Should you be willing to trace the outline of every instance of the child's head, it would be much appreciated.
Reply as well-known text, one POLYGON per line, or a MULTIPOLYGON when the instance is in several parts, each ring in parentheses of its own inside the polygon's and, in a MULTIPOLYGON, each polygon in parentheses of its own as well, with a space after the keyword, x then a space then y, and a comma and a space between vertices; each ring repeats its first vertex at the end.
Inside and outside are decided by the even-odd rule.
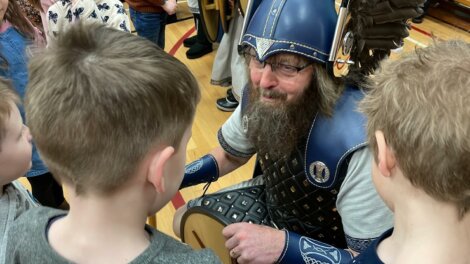
POLYGON ((368 132, 371 148, 374 152, 375 162, 380 163, 382 152, 379 138, 384 138, 383 143, 390 149, 398 168, 414 187, 424 190, 428 195, 439 201, 455 204, 459 211, 460 218, 470 209, 470 44, 462 41, 448 41, 438 42, 429 47, 420 49, 397 60, 384 62, 380 70, 371 77, 370 85, 371 90, 361 104, 361 108, 368 118, 368 132))
MULTIPOLYGON (((90 192, 105 194, 116 190, 132 178, 150 151, 162 146, 173 146, 176 152, 185 151, 187 141, 182 143, 183 135, 190 129, 200 94, 196 80, 184 64, 162 51, 154 44, 140 37, 124 32, 108 28, 103 25, 77 23, 64 33, 43 52, 30 61, 30 77, 25 105, 30 128, 43 159, 53 174, 57 176, 65 183, 72 186, 77 195, 85 195, 90 192)), ((173 176, 179 187, 184 171, 185 153, 182 160, 174 170, 181 171, 173 176)))
POLYGON ((1 78, 0 79, 0 187, 22 176, 24 176, 31 166, 31 157, 32 153, 31 136, 28 128, 23 125, 22 119, 19 111, 16 105, 19 101, 19 97, 13 91, 9 82, 1 78))
POLYGON ((21 10, 16 0, 0 0, 0 26, 4 20, 9 21, 19 32, 25 36, 30 39, 34 39, 35 31, 32 25, 28 20, 21 10))

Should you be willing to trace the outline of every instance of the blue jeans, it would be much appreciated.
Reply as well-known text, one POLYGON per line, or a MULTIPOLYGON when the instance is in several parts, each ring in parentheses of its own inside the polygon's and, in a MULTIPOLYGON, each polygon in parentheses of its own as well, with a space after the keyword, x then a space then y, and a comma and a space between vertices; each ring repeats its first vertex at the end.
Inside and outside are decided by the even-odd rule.
POLYGON ((143 13, 130 8, 130 16, 138 35, 143 37, 157 44, 160 48, 164 49, 165 43, 165 32, 167 13, 143 13))

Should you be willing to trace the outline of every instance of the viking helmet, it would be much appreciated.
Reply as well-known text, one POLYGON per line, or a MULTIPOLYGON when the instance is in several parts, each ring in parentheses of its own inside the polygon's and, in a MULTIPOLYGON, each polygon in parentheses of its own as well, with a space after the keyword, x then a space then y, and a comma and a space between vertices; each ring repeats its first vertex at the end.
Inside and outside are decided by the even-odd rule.
POLYGON ((298 54, 320 63, 327 63, 334 35, 337 18, 337 14, 335 10, 334 1, 330 0, 263 0, 254 12, 241 39, 241 46, 246 47, 250 46, 255 50, 260 61, 264 61, 269 57, 275 54, 283 52, 298 54))

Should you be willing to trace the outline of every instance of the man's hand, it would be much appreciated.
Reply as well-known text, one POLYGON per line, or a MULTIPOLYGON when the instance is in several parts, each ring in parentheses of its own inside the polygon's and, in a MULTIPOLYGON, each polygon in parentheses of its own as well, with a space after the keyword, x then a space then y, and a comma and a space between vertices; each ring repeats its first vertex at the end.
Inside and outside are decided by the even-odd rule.
POLYGON ((169 14, 167 15, 172 15, 176 13, 177 5, 176 0, 167 0, 166 3, 161 7, 169 14))
POLYGON ((253 264, 258 263, 272 263, 276 262, 281 254, 285 244, 285 233, 284 231, 265 226, 247 223, 235 223, 224 228, 222 233, 227 240, 225 244, 226 248, 230 251, 230 256, 238 261, 238 263, 249 263, 253 264))

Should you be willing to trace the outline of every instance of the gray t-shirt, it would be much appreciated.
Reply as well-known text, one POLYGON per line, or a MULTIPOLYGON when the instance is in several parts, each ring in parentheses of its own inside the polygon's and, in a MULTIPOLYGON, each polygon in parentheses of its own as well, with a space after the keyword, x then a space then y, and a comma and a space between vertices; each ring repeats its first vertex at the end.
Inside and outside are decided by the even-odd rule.
POLYGON ((5 263, 6 251, 7 246, 9 242, 7 238, 7 234, 10 228, 13 224, 16 219, 22 214, 29 209, 37 206, 37 203, 29 192, 29 191, 24 188, 20 182, 16 181, 3 186, 3 195, 0 196, 0 263, 5 263))
MULTIPOLYGON (((19 218, 11 228, 8 236, 9 242, 7 250, 7 263, 19 263, 23 264, 32 263, 62 263, 73 263, 57 253, 50 245, 47 238, 47 231, 51 221, 60 217, 65 216, 67 212, 45 207, 41 207, 30 210, 19 218)), ((146 230, 150 236, 150 245, 145 251, 129 263, 135 264, 139 263, 166 263, 170 264, 183 263, 222 263, 211 250, 205 249, 196 251, 191 249, 188 245, 184 244, 165 234, 158 231, 152 227, 147 225, 146 230)))
MULTIPOLYGON (((371 170, 372 154, 368 148, 364 148, 354 152, 350 161, 346 175, 337 197, 336 206, 341 217, 348 247, 361 252, 373 239, 378 237, 384 232, 393 226, 393 217, 392 213, 380 198, 376 191, 372 181, 371 170)), ((256 153, 255 147, 248 137, 243 127, 241 108, 241 104, 223 125, 219 137, 219 141, 223 149, 232 155, 239 157, 250 157, 256 153)))

